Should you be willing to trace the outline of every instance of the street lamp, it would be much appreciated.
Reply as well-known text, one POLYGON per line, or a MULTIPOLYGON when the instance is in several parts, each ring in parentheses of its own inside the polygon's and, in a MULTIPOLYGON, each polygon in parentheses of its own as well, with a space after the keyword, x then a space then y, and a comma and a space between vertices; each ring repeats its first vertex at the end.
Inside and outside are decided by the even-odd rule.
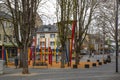
POLYGON ((116 17, 115 22, 115 35, 116 47, 116 71, 118 74, 118 4, 120 1, 120 0, 116 0, 116 11, 115 12, 116 16, 114 17, 116 17))

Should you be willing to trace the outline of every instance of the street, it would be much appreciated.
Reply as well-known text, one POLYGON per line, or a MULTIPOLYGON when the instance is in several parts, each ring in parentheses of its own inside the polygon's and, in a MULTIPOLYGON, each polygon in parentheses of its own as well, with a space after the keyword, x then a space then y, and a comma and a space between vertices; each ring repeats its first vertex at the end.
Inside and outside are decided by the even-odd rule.
POLYGON ((0 80, 120 80, 120 44, 119 46, 120 40, 120 11, 119 13, 120 7, 120 0, 0 0, 0 80))
MULTIPOLYGON (((65 69, 56 68, 50 69, 38 69, 30 68, 29 71, 30 69, 30 74, 21 74, 22 69, 6 68, 5 69, 5 73, 2 75, 0 75, 0 80, 120 80, 120 73, 115 73, 115 59, 114 56, 111 63, 104 64, 100 66, 96 67, 89 68, 85 69, 73 69, 69 68, 65 69)), ((119 61, 119 65, 120 67, 120 63, 119 61)))

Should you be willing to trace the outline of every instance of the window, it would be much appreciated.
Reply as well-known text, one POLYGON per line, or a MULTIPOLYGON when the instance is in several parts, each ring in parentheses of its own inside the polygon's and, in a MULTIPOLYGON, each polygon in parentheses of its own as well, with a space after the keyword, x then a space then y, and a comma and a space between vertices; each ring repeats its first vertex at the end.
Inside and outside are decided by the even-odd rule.
POLYGON ((14 38, 14 42, 16 42, 16 38, 14 38))
POLYGON ((40 34, 40 38, 45 38, 45 34, 40 34))
POLYGON ((13 35, 13 41, 16 42, 16 38, 14 34, 13 35))
POLYGON ((50 46, 54 46, 55 44, 55 42, 51 41, 50 44, 50 46))
POLYGON ((50 38, 55 38, 55 34, 50 34, 50 38))
POLYGON ((10 35, 10 36, 9 43, 11 39, 12 41, 12 35, 10 35))
POLYGON ((3 23, 4 28, 8 27, 7 26, 7 22, 5 20, 3 23))
POLYGON ((38 40, 38 44, 40 44, 39 41, 40 43, 40 38, 38 38, 37 42, 38 40))
POLYGON ((14 38, 16 38, 14 34, 13 37, 14 38))
POLYGON ((4 34, 4 42, 7 42, 7 38, 4 34))
POLYGON ((12 27, 12 23, 9 23, 9 27, 11 28, 12 27))
POLYGON ((49 31, 49 28, 44 28, 44 31, 49 31))
POLYGON ((43 47, 45 44, 45 42, 40 42, 40 45, 43 47))
POLYGON ((1 33, 0 35, 0 41, 1 39, 1 33))

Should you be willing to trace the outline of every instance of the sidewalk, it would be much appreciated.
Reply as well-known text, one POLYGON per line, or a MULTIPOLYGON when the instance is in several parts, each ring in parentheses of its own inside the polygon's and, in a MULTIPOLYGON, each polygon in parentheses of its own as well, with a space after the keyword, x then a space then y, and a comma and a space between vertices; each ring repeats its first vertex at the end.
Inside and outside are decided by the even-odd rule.
MULTIPOLYGON (((103 61, 101 60, 103 60, 102 55, 97 55, 99 56, 95 55, 94 57, 89 57, 89 55, 86 55, 84 56, 83 57, 80 61, 79 66, 78 64, 78 68, 85 68, 86 63, 88 65, 89 65, 90 68, 93 67, 93 63, 97 64, 96 65, 96 66, 100 66, 97 61, 97 59, 100 60, 100 63, 101 61, 103 65, 103 61), (87 62, 87 60, 90 60, 90 62, 87 62)), ((31 65, 34 63, 32 62, 30 63, 29 68, 49 68, 47 69, 51 68, 49 69, 54 68, 61 68, 61 64, 60 60, 57 64, 54 60, 52 63, 52 65, 47 62, 49 61, 44 62, 47 63, 47 66, 35 66, 31 65)), ((73 68, 74 63, 75 65, 75 60, 72 60, 72 62, 71 66, 68 66, 67 62, 65 65, 65 68, 73 68)), ((14 63, 14 62, 11 63, 10 64, 9 62, 8 67, 15 68, 14 63)), ((36 61, 36 63, 37 63, 41 61, 36 61)))
MULTIPOLYGON (((55 68, 57 67, 53 68, 53 67, 42 69, 44 68, 29 68, 30 74, 21 74, 22 70, 21 68, 16 69, 14 68, 5 68, 5 74, 1 75, 0 76, 0 80, 120 80, 120 73, 115 73, 115 59, 114 56, 111 63, 110 63, 95 67, 87 68, 88 69, 84 68, 85 69, 81 68, 76 69, 68 68, 55 68)), ((118 65, 120 66, 120 61, 118 65)), ((119 58, 120 60, 120 57, 119 58)))
MULTIPOLYGON (((6 70, 6 74, 5 75, 1 75, 0 78, 0 80, 120 80, 120 75, 119 73, 115 73, 115 59, 112 59, 114 60, 110 63, 102 65, 97 67, 93 67, 88 69, 84 69, 80 68, 76 69, 67 68, 63 69, 59 68, 58 70, 58 68, 54 68, 42 69, 31 68, 28 70, 32 73, 31 74, 27 74, 25 75, 21 74, 22 69, 7 68, 6 70)), ((120 63, 119 61, 119 65, 120 67, 120 63)))

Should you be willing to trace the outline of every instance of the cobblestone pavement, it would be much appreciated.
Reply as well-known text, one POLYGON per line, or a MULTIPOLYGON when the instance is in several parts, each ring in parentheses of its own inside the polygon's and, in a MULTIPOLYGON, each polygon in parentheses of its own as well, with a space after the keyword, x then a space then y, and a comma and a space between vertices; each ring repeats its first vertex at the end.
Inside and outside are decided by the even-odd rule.
MULTIPOLYGON (((31 68, 30 71, 31 73, 27 75, 25 75, 21 74, 21 70, 23 69, 6 68, 5 69, 5 73, 2 75, 0 75, 0 80, 120 80, 120 73, 115 73, 115 59, 114 57, 111 63, 104 64, 100 66, 96 67, 94 67, 86 69, 56 69, 58 68, 54 69, 35 69, 31 68)), ((120 67, 120 61, 119 63, 119 69, 120 67)))

